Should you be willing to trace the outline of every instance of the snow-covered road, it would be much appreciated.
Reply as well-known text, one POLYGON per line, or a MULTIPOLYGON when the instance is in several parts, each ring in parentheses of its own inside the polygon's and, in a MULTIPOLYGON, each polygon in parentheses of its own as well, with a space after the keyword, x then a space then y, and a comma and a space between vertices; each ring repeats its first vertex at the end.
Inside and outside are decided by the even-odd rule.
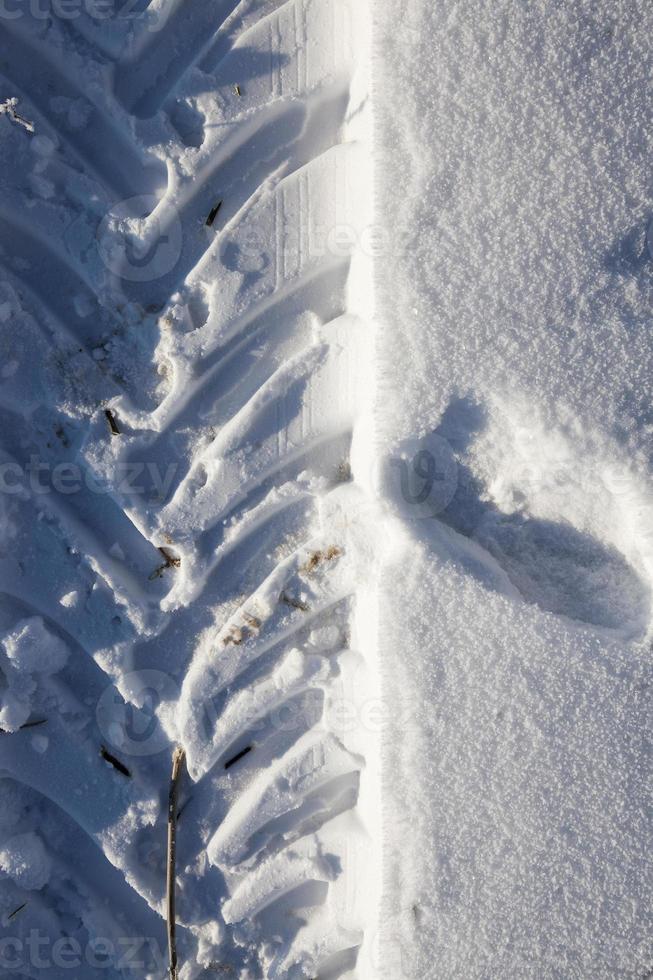
POLYGON ((0 12, 0 976, 18 978, 316 980, 590 980, 646 977, 653 967, 647 803, 653 531, 651 380, 651 110, 649 84, 653 14, 643 1, 246 0, 16 1, 0 12), (177 799, 168 804, 174 748, 185 752, 177 799), (176 865, 167 852, 168 821, 176 827, 176 865), (176 927, 177 968, 169 964, 171 917, 176 927))

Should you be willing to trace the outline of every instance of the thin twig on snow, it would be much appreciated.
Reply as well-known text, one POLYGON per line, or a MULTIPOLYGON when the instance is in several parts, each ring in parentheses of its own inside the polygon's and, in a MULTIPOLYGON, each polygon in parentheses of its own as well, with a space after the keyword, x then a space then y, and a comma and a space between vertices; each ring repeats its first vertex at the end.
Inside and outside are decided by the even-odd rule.
POLYGON ((167 903, 167 924, 170 980, 177 980, 176 914, 175 901, 176 869, 176 834, 178 814, 178 790, 186 752, 178 746, 173 753, 171 779, 169 793, 168 818, 167 877, 166 895, 167 903))

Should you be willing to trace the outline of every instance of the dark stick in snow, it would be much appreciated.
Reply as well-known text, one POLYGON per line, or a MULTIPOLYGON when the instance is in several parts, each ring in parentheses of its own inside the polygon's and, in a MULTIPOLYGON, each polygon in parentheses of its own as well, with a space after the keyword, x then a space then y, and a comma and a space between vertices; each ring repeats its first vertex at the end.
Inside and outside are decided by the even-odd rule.
POLYGON ((166 893, 167 897, 167 922, 170 980, 177 980, 176 916, 175 903, 176 855, 176 831, 178 815, 178 790, 185 754, 183 748, 177 747, 173 754, 172 771, 169 794, 168 819, 167 879, 166 893))
MULTIPOLYGON (((18 730, 30 729, 31 728, 38 727, 46 723, 47 719, 38 719, 40 720, 29 721, 20 726, 18 730)), ((0 734, 13 734, 4 729, 0 728, 0 734)))
POLYGON ((100 754, 103 759, 108 762, 118 771, 126 777, 131 778, 131 772, 124 764, 107 750, 105 746, 101 746, 100 750, 100 754))
POLYGON ((110 409, 106 408, 104 413, 108 423, 112 435, 120 435, 120 430, 117 424, 117 422, 113 413, 110 409))
POLYGON ((309 607, 307 603, 300 599, 290 596, 284 591, 279 595, 279 600, 290 607, 305 612, 309 612, 309 607))
POLYGON ((222 200, 219 200, 216 204, 211 210, 206 220, 206 226, 211 228, 219 211, 222 205, 222 200))
POLYGON ((165 547, 159 547, 158 550, 165 559, 165 563, 159 566, 149 577, 150 581, 160 577, 166 569, 173 567, 175 568, 179 568, 181 564, 181 558, 173 555, 168 552, 165 547))
POLYGON ((223 764, 226 771, 251 752, 253 747, 251 745, 246 747, 240 751, 233 757, 223 764))

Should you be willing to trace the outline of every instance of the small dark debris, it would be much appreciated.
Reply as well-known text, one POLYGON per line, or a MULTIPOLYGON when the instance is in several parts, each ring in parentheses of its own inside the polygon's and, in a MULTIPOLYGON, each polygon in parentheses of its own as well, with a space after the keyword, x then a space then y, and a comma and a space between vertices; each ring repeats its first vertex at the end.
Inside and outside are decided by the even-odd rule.
POLYGON ((352 481, 352 475, 351 464, 347 458, 339 463, 337 471, 337 481, 340 483, 346 483, 352 481))
POLYGON ((284 590, 279 597, 279 601, 294 609, 298 609, 304 612, 308 612, 309 608, 308 604, 302 600, 288 595, 284 590))
POLYGON ((243 615, 243 621, 242 625, 231 625, 228 632, 223 640, 223 646, 234 645, 239 645, 253 636, 259 633, 261 626, 261 621, 256 617, 247 613, 243 615))
POLYGON ((17 123, 28 132, 34 133, 35 129, 34 124, 18 113, 15 107, 19 104, 19 100, 16 96, 5 100, 0 105, 0 114, 6 114, 13 122, 17 123))
POLYGON ((229 769, 247 755, 251 752, 253 747, 251 745, 246 747, 239 752, 225 763, 224 766, 225 770, 229 769))
POLYGON ((111 410, 107 408, 104 413, 106 418, 109 425, 110 431, 112 435, 120 435, 121 431, 117 424, 116 418, 111 410))
POLYGON ((245 637, 245 634, 241 628, 236 626, 232 626, 228 634, 224 637, 223 644, 225 647, 231 644, 236 645, 240 645, 245 637))
POLYGON ((173 555, 164 547, 160 546, 158 549, 159 551, 165 559, 168 566, 180 567, 181 563, 181 558, 173 555))
POLYGON ((64 447, 69 448, 70 442, 62 425, 58 425, 55 429, 55 434, 62 443, 64 447))
POLYGON ((10 921, 18 915, 27 905, 27 903, 24 903, 19 906, 7 917, 7 921, 10 921))
POLYGON ((206 226, 211 228, 219 211, 222 205, 222 200, 219 200, 214 206, 211 210, 206 220, 206 226))
POLYGON ((101 746, 100 750, 100 754, 103 759, 108 762, 118 771, 126 777, 131 778, 131 772, 124 764, 107 750, 105 746, 101 746))
POLYGON ((330 546, 324 551, 319 550, 314 552, 310 555, 309 559, 301 570, 309 574, 313 572, 323 561, 330 561, 342 555, 342 549, 337 546, 330 546))
POLYGON ((149 577, 150 581, 160 577, 166 569, 171 568, 169 567, 179 568, 181 564, 181 558, 173 555, 164 547, 160 546, 158 550, 165 560, 164 564, 160 565, 149 577))
POLYGON ((235 972, 234 968, 227 964, 222 964, 215 961, 210 961, 208 964, 207 969, 217 974, 222 977, 231 977, 235 976, 235 972))

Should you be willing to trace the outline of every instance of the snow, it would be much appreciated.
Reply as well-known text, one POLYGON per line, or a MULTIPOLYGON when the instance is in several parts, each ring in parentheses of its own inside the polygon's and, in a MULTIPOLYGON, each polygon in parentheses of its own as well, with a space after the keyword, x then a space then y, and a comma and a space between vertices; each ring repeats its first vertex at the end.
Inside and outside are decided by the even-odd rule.
POLYGON ((380 593, 384 698, 406 708, 389 719, 383 734, 386 861, 383 907, 385 961, 402 976, 607 978, 645 975, 650 968, 650 823, 647 818, 647 740, 651 615, 651 279, 646 240, 651 208, 651 129, 647 84, 652 19, 648 4, 389 4, 379 10, 376 50, 377 208, 390 234, 388 252, 376 263, 379 304, 377 416, 380 478, 397 534, 387 553, 380 593), (430 453, 437 467, 430 491, 419 464, 418 452, 430 453), (432 441, 444 439, 458 467, 454 494, 447 453, 432 441))
POLYGON ((69 653, 63 642, 47 630, 41 617, 33 617, 17 624, 14 630, 3 638, 3 646, 12 668, 19 673, 35 673, 52 674, 61 670, 66 662, 69 653))
POLYGON ((386 571, 385 586, 397 596, 396 572, 401 567, 405 581, 397 597, 410 599, 399 620, 397 603, 386 602, 380 628, 388 640, 390 682, 398 707, 384 726, 386 782, 386 831, 393 843, 388 863, 384 912, 393 923, 389 941, 403 952, 407 976, 429 975, 429 963, 451 976, 618 976, 634 974, 646 960, 650 935, 647 876, 651 838, 647 809, 646 725, 650 667, 645 658, 591 630, 543 613, 481 583, 451 540, 437 532, 429 539, 422 530, 407 538, 386 571))
POLYGON ((4 673, 5 687, 0 693, 0 728, 13 733, 28 721, 40 677, 47 677, 61 671, 69 657, 69 651, 64 643, 49 631, 40 616, 17 622, 15 629, 2 638, 2 649, 5 655, 0 661, 4 673))
POLYGON ((50 878, 52 863, 41 838, 36 834, 32 832, 14 836, 4 841, 0 847, 0 872, 10 878, 15 885, 28 891, 42 890, 50 878))
POLYGON ((42 754, 46 752, 49 746, 49 740, 46 736, 40 735, 34 735, 31 739, 31 745, 34 750, 40 754, 42 754))
POLYGON ((168 973, 166 910, 168 796, 172 753, 182 747, 175 881, 179 980, 229 976, 243 980, 489 980, 594 980, 646 976, 651 971, 647 731, 653 574, 651 270, 651 135, 648 74, 653 14, 642 0, 500 3, 384 0, 197 0, 193 3, 144 2, 97 19, 88 4, 73 17, 25 10, 0 33, 0 685, 0 936, 20 952, 14 975, 35 976, 28 938, 43 939, 49 963, 38 976, 158 980, 168 973), (56 962, 62 941, 78 964, 56 962), (137 963, 125 964, 122 950, 136 943, 137 963))
POLYGON ((66 608, 74 608, 78 604, 79 600, 79 593, 74 590, 60 597, 59 602, 66 608))

